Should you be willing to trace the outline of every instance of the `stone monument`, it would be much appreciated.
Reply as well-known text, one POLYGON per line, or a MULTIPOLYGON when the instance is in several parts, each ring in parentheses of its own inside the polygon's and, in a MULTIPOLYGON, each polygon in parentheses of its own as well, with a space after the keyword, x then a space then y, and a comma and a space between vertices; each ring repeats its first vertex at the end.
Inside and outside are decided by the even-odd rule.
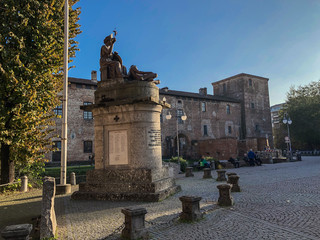
POLYGON ((122 60, 117 52, 112 52, 113 46, 116 41, 112 34, 105 38, 101 51, 100 65, 101 79, 96 90, 94 104, 80 107, 84 110, 93 112, 95 137, 95 169, 87 172, 86 183, 79 183, 79 191, 72 194, 72 199, 124 200, 135 201, 159 201, 182 189, 175 184, 175 180, 169 176, 169 170, 167 166, 162 166, 161 140, 160 115, 163 107, 170 107, 170 105, 159 100, 159 90, 156 84, 160 82, 154 79, 158 74, 139 71, 136 66, 132 65, 128 75, 126 69, 122 64, 122 60))

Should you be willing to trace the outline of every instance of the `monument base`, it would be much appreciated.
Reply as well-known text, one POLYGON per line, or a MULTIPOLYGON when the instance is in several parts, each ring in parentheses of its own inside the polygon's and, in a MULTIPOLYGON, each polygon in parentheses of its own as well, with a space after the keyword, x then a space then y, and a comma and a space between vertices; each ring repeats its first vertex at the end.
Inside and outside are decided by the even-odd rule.
POLYGON ((87 183, 79 183, 79 191, 72 194, 71 199, 93 199, 98 200, 121 201, 144 201, 153 202, 160 201, 181 190, 180 186, 175 184, 175 180, 169 177, 168 168, 164 167, 161 169, 154 170, 148 169, 116 169, 92 170, 87 173, 87 183))
POLYGON ((161 201, 174 194, 180 191, 181 191, 181 189, 180 185, 177 185, 156 193, 110 193, 88 192, 84 192, 78 191, 72 194, 71 198, 75 200, 95 200, 116 201, 135 201, 152 202, 156 202, 161 201))
POLYGON ((56 195, 63 195, 71 193, 71 185, 69 184, 64 185, 62 184, 58 184, 60 185, 56 185, 56 195))

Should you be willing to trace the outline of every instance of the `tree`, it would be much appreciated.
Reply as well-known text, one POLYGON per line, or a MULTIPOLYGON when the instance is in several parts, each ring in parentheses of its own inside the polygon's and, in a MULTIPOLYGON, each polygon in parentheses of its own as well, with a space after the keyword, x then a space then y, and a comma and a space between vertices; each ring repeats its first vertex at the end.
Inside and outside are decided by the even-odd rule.
MULTIPOLYGON (((64 22, 64 0, 7 0, 0 2, 0 17, 1 21, 0 30, 0 133, 1 183, 6 183, 14 181, 14 166, 17 161, 29 163, 39 160, 51 143, 49 136, 51 119, 53 115, 53 108, 59 104, 58 94, 62 89, 63 46, 64 40, 63 26, 64 22)), ((70 26, 69 35, 69 56, 74 57, 77 50, 77 43, 74 39, 80 32, 80 25, 78 24, 80 9, 71 9, 78 0, 69 0, 69 22, 70 26)))
POLYGON ((284 108, 282 112, 282 117, 286 113, 292 119, 292 123, 290 126, 290 133, 293 147, 296 149, 313 149, 320 148, 320 84, 320 80, 317 82, 312 82, 305 86, 300 86, 296 89, 292 87, 291 88, 287 95, 287 100, 284 108))

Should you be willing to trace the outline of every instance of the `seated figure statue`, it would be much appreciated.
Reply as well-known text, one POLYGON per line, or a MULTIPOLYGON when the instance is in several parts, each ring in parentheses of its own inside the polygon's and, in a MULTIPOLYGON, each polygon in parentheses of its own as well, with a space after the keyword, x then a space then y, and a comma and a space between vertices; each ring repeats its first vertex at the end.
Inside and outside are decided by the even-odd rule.
POLYGON ((129 80, 138 80, 149 81, 153 81, 158 75, 155 73, 151 72, 147 72, 139 71, 135 65, 132 65, 130 68, 128 76, 129 78, 129 80))
POLYGON ((111 79, 118 78, 122 78, 122 60, 118 53, 116 52, 113 53, 113 46, 116 41, 116 37, 115 39, 112 34, 111 34, 104 39, 104 45, 101 47, 100 62, 101 80, 111 79))

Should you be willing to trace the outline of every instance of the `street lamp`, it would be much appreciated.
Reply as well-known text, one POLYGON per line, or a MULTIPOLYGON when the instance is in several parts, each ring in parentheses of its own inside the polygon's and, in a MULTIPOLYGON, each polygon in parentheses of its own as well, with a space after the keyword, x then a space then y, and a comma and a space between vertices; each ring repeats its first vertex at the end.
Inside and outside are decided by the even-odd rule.
POLYGON ((285 115, 283 121, 283 123, 287 125, 288 136, 289 140, 289 144, 290 158, 291 162, 292 160, 292 152, 291 141, 290 134, 289 125, 293 124, 292 123, 292 121, 289 116, 287 118, 287 115, 285 115))
MULTIPOLYGON (((181 171, 180 160, 180 146, 179 135, 178 124, 179 118, 180 116, 181 120, 185 121, 187 118, 187 117, 184 112, 185 111, 182 111, 182 115, 178 114, 178 110, 177 109, 176 116, 176 130, 177 146, 177 154, 179 167, 179 171, 181 171)), ((167 116, 166 114, 166 119, 169 120, 173 117, 172 116, 170 112, 168 110, 167 116)))

